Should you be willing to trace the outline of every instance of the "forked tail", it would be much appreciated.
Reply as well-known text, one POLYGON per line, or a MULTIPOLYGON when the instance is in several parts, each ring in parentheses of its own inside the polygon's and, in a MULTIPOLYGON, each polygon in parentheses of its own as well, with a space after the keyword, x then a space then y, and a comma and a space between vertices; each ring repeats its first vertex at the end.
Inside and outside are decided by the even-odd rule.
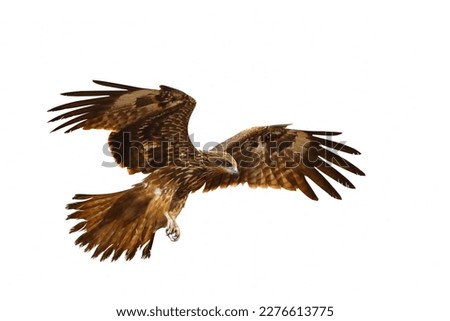
POLYGON ((92 258, 100 256, 100 260, 104 260, 112 255, 112 261, 117 260, 125 251, 125 256, 127 260, 132 259, 138 249, 143 247, 142 254, 142 258, 146 258, 150 257, 152 244, 156 230, 158 229, 157 222, 153 216, 146 213, 148 205, 151 200, 149 196, 144 191, 142 186, 138 185, 130 189, 115 193, 95 195, 81 194, 75 195, 73 199, 78 201, 67 205, 67 209, 73 209, 77 210, 66 218, 84 220, 71 228, 70 232, 82 231, 84 233, 76 239, 75 244, 85 247, 86 252, 95 249, 92 258))

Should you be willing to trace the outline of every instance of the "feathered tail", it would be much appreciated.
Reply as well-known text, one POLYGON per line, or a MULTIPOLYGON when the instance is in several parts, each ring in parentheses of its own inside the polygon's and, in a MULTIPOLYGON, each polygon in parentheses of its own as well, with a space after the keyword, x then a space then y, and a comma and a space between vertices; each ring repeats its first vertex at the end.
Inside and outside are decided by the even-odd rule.
POLYGON ((156 230, 162 227, 162 222, 158 222, 157 215, 147 214, 147 209, 151 198, 143 186, 137 185, 134 187, 124 191, 114 193, 97 195, 77 194, 73 199, 80 201, 66 205, 68 209, 75 209, 76 211, 68 216, 67 219, 81 219, 82 221, 71 228, 70 232, 84 231, 84 233, 76 239, 75 244, 85 247, 86 252, 95 248, 92 258, 98 257, 101 254, 100 260, 103 261, 112 255, 112 261, 116 260, 125 252, 126 259, 129 260, 133 258, 138 248, 144 247, 142 251, 142 258, 146 258, 150 257, 152 244, 156 230))

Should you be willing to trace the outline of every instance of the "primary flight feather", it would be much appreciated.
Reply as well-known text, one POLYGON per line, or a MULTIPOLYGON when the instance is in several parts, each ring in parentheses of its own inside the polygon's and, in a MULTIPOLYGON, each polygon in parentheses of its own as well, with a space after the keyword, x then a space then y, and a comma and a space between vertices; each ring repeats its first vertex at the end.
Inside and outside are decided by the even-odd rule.
POLYGON ((96 84, 116 89, 68 92, 61 95, 92 97, 83 100, 71 102, 51 109, 49 111, 66 111, 49 121, 67 120, 53 130, 66 129, 66 133, 79 129, 103 129, 111 131, 108 142, 113 157, 120 166, 127 168, 130 175, 139 172, 148 174, 141 182, 126 190, 109 194, 92 195, 78 194, 74 196, 75 202, 67 205, 68 209, 76 210, 67 218, 82 220, 72 228, 71 232, 82 231, 75 243, 85 247, 86 251, 93 250, 93 257, 118 259, 123 253, 128 261, 134 257, 138 249, 142 249, 142 258, 150 257, 155 232, 164 226, 169 239, 177 241, 181 232, 175 220, 183 208, 189 194, 203 187, 203 191, 246 183, 251 187, 267 187, 300 190, 312 200, 318 199, 306 177, 334 198, 342 198, 323 174, 349 188, 355 187, 335 166, 358 175, 365 175, 361 170, 336 153, 360 154, 356 149, 325 138, 341 134, 336 132, 294 130, 285 125, 276 125, 248 128, 207 151, 198 150, 194 147, 188 136, 188 122, 196 103, 194 99, 181 91, 162 85, 159 90, 142 88, 95 80, 96 84))

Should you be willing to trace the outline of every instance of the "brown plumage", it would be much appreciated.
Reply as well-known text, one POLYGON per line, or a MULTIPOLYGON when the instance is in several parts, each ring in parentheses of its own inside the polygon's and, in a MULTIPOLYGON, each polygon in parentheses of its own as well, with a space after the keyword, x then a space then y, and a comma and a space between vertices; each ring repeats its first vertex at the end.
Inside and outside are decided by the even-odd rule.
POLYGON ((80 129, 105 129, 111 131, 108 142, 112 154, 119 165, 127 168, 130 175, 139 172, 148 174, 142 182, 127 190, 110 194, 94 195, 77 194, 73 197, 77 202, 69 204, 66 208, 76 210, 67 218, 82 220, 72 228, 71 232, 82 231, 75 243, 85 247, 86 251, 93 250, 93 256, 103 260, 111 256, 114 261, 124 254, 127 260, 132 259, 138 249, 142 248, 142 258, 149 258, 155 232, 164 226, 171 241, 176 241, 181 233, 175 219, 181 211, 189 194, 203 187, 205 191, 246 183, 251 187, 267 187, 300 190, 311 199, 318 200, 306 177, 316 184, 334 198, 341 199, 340 195, 322 174, 326 175, 347 187, 354 188, 353 184, 333 166, 339 167, 358 175, 365 175, 362 171, 336 153, 338 151, 353 154, 360 154, 357 150, 345 145, 319 136, 329 137, 341 134, 336 132, 306 131, 290 129, 285 125, 254 127, 241 132, 208 151, 197 150, 190 141, 187 128, 190 116, 195 106, 195 100, 181 91, 165 86, 160 86, 160 90, 147 89, 94 80, 98 84, 120 90, 88 91, 77 91, 62 94, 68 96, 86 96, 91 98, 62 105, 48 111, 69 110, 54 118, 50 122, 70 118, 52 131, 67 128, 65 133, 80 129))

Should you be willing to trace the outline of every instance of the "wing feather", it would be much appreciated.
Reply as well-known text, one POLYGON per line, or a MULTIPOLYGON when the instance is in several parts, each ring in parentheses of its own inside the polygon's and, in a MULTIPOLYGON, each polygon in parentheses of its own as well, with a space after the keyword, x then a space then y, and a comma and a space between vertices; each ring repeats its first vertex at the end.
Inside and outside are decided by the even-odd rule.
POLYGON ((109 91, 105 90, 92 90, 88 91, 77 91, 61 93, 61 95, 66 96, 75 96, 73 97, 79 96, 83 97, 94 96, 117 96, 121 94, 127 92, 125 91, 121 91, 113 90, 109 91))
POLYGON ((293 172, 296 179, 297 185, 300 190, 311 199, 314 200, 318 200, 318 198, 314 191, 308 182, 303 174, 295 172, 293 172))
POLYGON ((108 87, 123 89, 130 91, 134 90, 138 90, 143 89, 143 88, 126 85, 110 82, 98 80, 93 80, 93 82, 99 85, 105 86, 108 87))
POLYGON ((335 150, 344 152, 357 155, 360 154, 357 150, 353 148, 339 142, 337 142, 319 137, 314 136, 310 136, 310 139, 313 141, 330 148, 335 149, 335 150))
POLYGON ((247 183, 252 187, 263 187, 282 188, 290 190, 300 190, 311 199, 318 200, 317 196, 308 182, 306 177, 334 198, 342 199, 337 191, 324 175, 349 188, 354 188, 353 184, 332 165, 339 167, 358 175, 364 175, 363 171, 336 153, 341 152, 357 155, 361 153, 342 142, 333 141, 329 138, 342 134, 340 132, 322 131, 307 131, 288 129, 286 125, 272 125, 274 126, 256 127, 245 130, 216 146, 213 150, 229 152, 235 159, 238 165, 239 176, 229 181, 215 179, 214 181, 206 183, 205 190, 212 190, 218 187, 225 187, 229 185, 247 183))
POLYGON ((66 122, 52 130, 52 132, 56 131, 60 129, 71 125, 76 124, 75 126, 71 127, 64 132, 67 133, 83 127, 86 121, 86 118, 84 114, 81 115, 70 120, 66 122))
POLYGON ((324 176, 319 173, 315 168, 309 168, 306 172, 306 176, 309 178, 326 192, 331 196, 334 198, 341 199, 340 195, 338 193, 330 183, 326 180, 324 176))
POLYGON ((66 112, 52 118, 49 122, 67 119, 64 123, 56 127, 53 131, 65 128, 67 133, 80 129, 105 129, 111 131, 108 144, 115 160, 120 166, 128 168, 129 173, 143 172, 147 173, 177 160, 179 150, 185 149, 192 155, 197 155, 197 151, 190 141, 187 128, 190 116, 195 106, 195 100, 179 90, 165 86, 160 86, 160 90, 143 88, 102 81, 94 80, 94 83, 119 90, 110 90, 76 91, 63 93, 63 95, 78 97, 84 96, 92 98, 71 102, 52 108, 49 112, 60 111, 66 112))
POLYGON ((287 185, 283 185, 283 188, 287 188, 286 189, 295 191, 297 188, 297 181, 295 177, 294 172, 290 170, 285 170, 281 172, 285 178, 288 183, 287 185))
POLYGON ((357 175, 364 176, 365 174, 361 170, 351 163, 342 157, 329 150, 322 148, 321 147, 318 151, 318 155, 320 156, 331 163, 336 165, 340 167, 357 175))
POLYGON ((333 179, 337 182, 349 188, 350 188, 354 189, 355 187, 348 179, 333 167, 331 166, 327 163, 323 161, 320 161, 317 165, 317 167, 320 171, 333 179))

